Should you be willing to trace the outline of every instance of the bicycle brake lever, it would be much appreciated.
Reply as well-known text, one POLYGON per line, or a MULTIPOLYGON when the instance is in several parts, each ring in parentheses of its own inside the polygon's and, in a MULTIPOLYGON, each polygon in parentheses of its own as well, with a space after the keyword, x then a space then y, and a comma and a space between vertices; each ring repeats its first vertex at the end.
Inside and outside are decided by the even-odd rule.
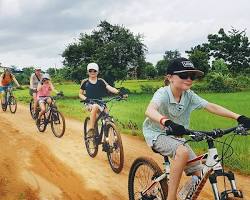
POLYGON ((239 135, 244 135, 245 136, 250 134, 246 131, 249 129, 244 128, 244 126, 240 124, 235 130, 234 132, 239 135))

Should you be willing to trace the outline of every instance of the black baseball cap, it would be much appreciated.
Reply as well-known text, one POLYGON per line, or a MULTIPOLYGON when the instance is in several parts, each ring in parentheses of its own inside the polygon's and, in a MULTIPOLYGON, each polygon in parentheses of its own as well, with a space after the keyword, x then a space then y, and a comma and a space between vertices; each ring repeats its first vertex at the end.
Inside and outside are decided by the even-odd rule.
POLYGON ((181 58, 178 58, 171 60, 166 71, 166 74, 170 74, 171 75, 186 72, 191 72, 195 73, 197 77, 200 77, 204 75, 204 72, 200 71, 201 70, 196 69, 191 61, 183 57, 179 57, 181 58))

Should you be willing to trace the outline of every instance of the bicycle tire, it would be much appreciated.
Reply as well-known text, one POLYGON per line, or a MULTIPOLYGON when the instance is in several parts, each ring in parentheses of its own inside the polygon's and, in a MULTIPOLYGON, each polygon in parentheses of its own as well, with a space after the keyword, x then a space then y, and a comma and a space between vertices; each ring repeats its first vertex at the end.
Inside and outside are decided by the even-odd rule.
POLYGON ((17 109, 17 102, 15 97, 14 96, 10 96, 9 99, 9 100, 8 102, 10 111, 13 115, 16 111, 17 109))
POLYGON ((163 173, 162 171, 156 162, 150 158, 144 157, 138 157, 133 163, 130 169, 129 173, 128 182, 128 186, 129 200, 148 199, 157 199, 166 200, 168 192, 168 187, 167 180, 166 178, 162 180, 157 184, 158 188, 154 187, 151 188, 151 193, 153 189, 154 192, 160 192, 157 194, 149 194, 150 191, 147 192, 146 196, 141 196, 141 192, 145 190, 149 185, 154 178, 159 176, 163 173), (138 184, 141 185, 140 190, 135 192, 136 188, 136 179, 139 178, 140 173, 138 171, 141 167, 143 169, 144 166, 145 168, 143 171, 143 175, 142 179, 145 180, 147 185, 142 185, 142 181, 139 181, 138 184), (152 174, 151 175, 147 174, 145 174, 146 172, 146 168, 150 169, 152 174), (138 199, 134 196, 138 194, 138 199), (146 179, 146 178, 147 178, 151 179, 146 181, 146 179), (137 173, 137 171, 138 172, 138 176, 137 173), (158 195, 160 196, 155 196, 158 195))
MULTIPOLYGON (((98 151, 98 146, 97 141, 96 134, 94 135, 92 136, 88 136, 88 124, 90 119, 91 118, 87 117, 86 118, 84 121, 84 141, 87 152, 89 155, 89 156, 93 158, 97 155, 98 151), (93 147, 90 146, 90 143, 92 143, 93 147)), ((96 130, 95 132, 96 133, 96 130)))
POLYGON ((60 138, 64 135, 66 126, 65 123, 65 119, 61 112, 57 111, 52 111, 51 116, 51 128, 54 135, 55 136, 59 138, 60 138), (58 124, 62 124, 62 130, 59 131, 61 132, 57 131, 56 132, 56 127, 58 124))
MULTIPOLYGON (((107 140, 104 139, 108 148, 107 153, 108 160, 111 167, 114 172, 118 174, 119 173, 122 171, 124 164, 124 153, 123 149, 122 140, 121 136, 114 123, 110 122, 109 121, 106 125, 107 130, 106 128, 108 138, 108 142, 107 144, 107 140), (112 133, 111 131, 110 133, 110 129, 113 129, 112 133), (114 153, 117 152, 117 154, 114 153), (113 139, 115 140, 112 140, 113 139), (116 159, 117 158, 119 159, 116 159)), ((106 139, 106 136, 105 137, 106 139)))
POLYGON ((47 126, 46 117, 44 113, 40 118, 40 123, 38 124, 36 124, 39 131, 40 132, 44 132, 46 129, 47 126))
POLYGON ((32 119, 35 119, 34 106, 34 102, 33 97, 30 101, 29 106, 29 108, 32 119))
POLYGON ((5 103, 3 105, 2 100, 1 98, 1 107, 4 112, 7 110, 7 102, 5 98, 5 103))

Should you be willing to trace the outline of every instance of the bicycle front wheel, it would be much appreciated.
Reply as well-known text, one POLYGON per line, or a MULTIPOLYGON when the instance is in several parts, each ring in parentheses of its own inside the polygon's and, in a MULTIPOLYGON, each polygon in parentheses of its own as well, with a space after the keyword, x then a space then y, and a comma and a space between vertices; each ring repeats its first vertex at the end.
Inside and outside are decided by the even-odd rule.
POLYGON ((108 146, 107 147, 107 155, 109 163, 112 169, 115 173, 120 173, 123 168, 124 162, 124 154, 121 136, 116 127, 114 123, 109 122, 108 124, 107 122, 107 132, 105 135, 105 141, 104 145, 108 146))
POLYGON ((65 119, 63 115, 62 116, 61 112, 57 111, 53 111, 51 114, 51 128, 54 135, 59 138, 63 136, 65 132, 65 127, 66 127, 65 123, 65 119))
POLYGON ((34 102, 33 98, 32 98, 29 104, 30 113, 33 120, 34 118, 35 120, 34 104, 34 102))
POLYGON ((46 120, 47 120, 45 116, 45 114, 43 114, 40 118, 39 123, 36 124, 37 127, 40 132, 44 132, 46 130, 47 124, 46 120))
POLYGON ((140 157, 135 160, 132 165, 130 169, 128 181, 129 200, 155 199, 160 200, 165 200, 167 197, 168 192, 168 188, 167 179, 166 178, 162 180, 159 182, 153 183, 154 180, 162 174, 162 170, 159 167, 156 162, 149 158, 144 157, 140 157))
POLYGON ((89 128, 89 123, 90 119, 91 118, 87 117, 84 122, 84 142, 88 153, 90 157, 94 158, 97 154, 98 152, 98 148, 97 137, 96 130, 95 128, 95 133, 93 134, 91 134, 88 132, 89 128))
POLYGON ((9 103, 8 101, 9 107, 9 108, 12 114, 13 113, 14 114, 16 112, 17 108, 17 102, 15 97, 14 96, 10 96, 9 99, 9 103))
POLYGON ((1 106, 3 111, 5 112, 7 109, 7 102, 5 97, 5 103, 3 103, 3 99, 1 99, 1 106))

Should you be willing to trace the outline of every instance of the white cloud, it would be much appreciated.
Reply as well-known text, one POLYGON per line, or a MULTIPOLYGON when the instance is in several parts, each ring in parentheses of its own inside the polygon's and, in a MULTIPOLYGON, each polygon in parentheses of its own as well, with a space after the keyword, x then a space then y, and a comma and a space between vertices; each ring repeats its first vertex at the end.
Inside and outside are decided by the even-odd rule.
POLYGON ((141 33, 144 37, 144 42, 148 48, 147 60, 155 64, 163 55, 166 50, 177 50, 183 52, 198 44, 205 42, 209 33, 216 33, 222 26, 227 31, 232 27, 242 30, 247 28, 247 35, 250 36, 250 20, 248 8, 250 7, 250 2, 247 0, 240 0, 236 1, 230 0, 212 0, 208 1, 192 0, 187 1, 181 0, 169 1, 171 0, 144 0, 140 1, 128 0, 123 1, 109 0, 70 0, 72 1, 64 0, 0 0, 0 62, 6 65, 20 65, 24 66, 37 65, 43 66, 56 65, 60 67, 62 58, 58 54, 62 53, 68 43, 73 41, 82 32, 90 33, 97 25, 102 20, 106 20, 113 24, 122 24, 136 34, 141 33))

